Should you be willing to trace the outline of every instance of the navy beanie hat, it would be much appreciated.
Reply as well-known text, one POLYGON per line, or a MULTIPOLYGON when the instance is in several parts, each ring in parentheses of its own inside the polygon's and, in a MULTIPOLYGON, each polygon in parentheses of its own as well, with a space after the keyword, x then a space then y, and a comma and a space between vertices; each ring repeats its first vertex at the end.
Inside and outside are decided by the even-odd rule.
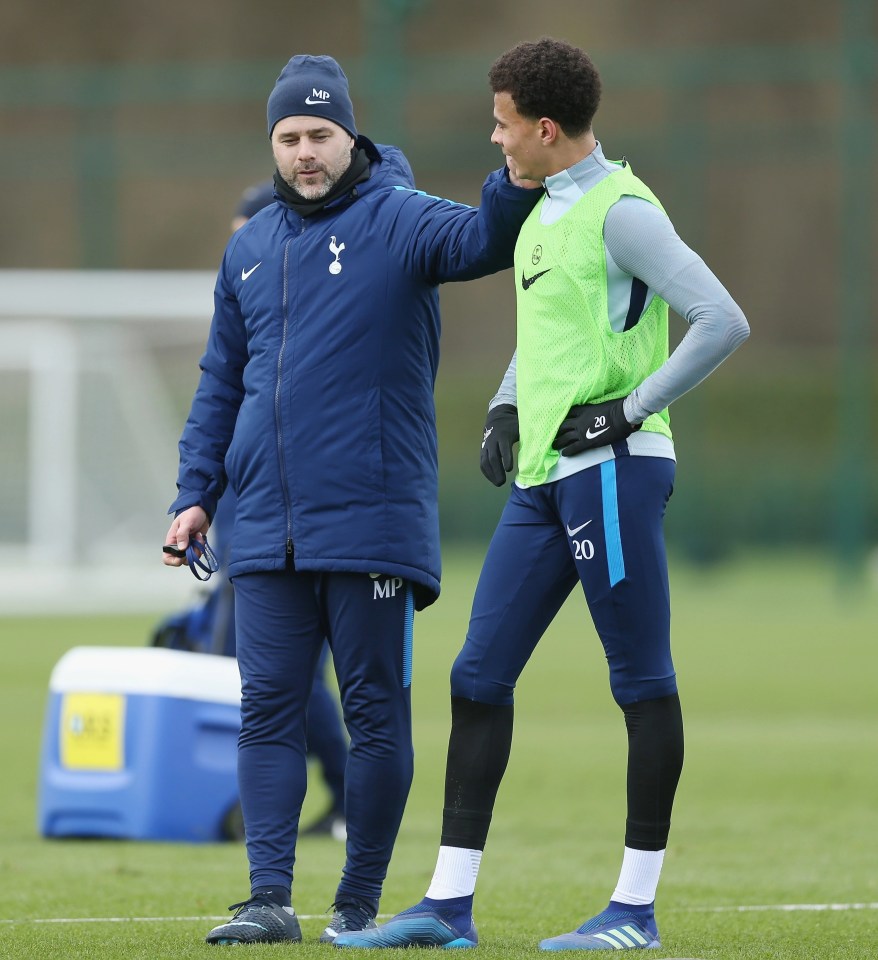
POLYGON ((304 115, 330 120, 342 127, 356 140, 357 134, 347 77, 337 62, 330 56, 297 55, 291 58, 280 74, 269 97, 267 107, 268 132, 270 137, 276 123, 286 117, 304 115))

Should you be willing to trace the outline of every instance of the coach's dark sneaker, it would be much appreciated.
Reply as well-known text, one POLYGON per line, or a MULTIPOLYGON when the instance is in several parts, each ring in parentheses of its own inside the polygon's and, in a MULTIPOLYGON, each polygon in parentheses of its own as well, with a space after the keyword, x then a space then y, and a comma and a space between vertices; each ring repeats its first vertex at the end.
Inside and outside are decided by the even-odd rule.
POLYGON ((343 898, 338 900, 332 905, 333 917, 319 938, 321 943, 334 943, 340 933, 368 930, 377 928, 374 918, 377 912, 377 902, 370 902, 355 898, 343 898))
POLYGON ((362 948, 371 949, 420 947, 450 949, 463 949, 476 947, 479 938, 471 914, 472 897, 446 901, 424 900, 374 929, 340 933, 335 941, 336 948, 362 948), (461 902, 465 902, 467 909, 461 909, 461 902))
POLYGON ((259 894, 243 902, 231 905, 228 909, 237 911, 230 921, 214 928, 206 937, 206 943, 217 945, 238 945, 256 943, 300 942, 302 938, 299 922, 293 907, 281 906, 271 900, 264 894, 259 894))

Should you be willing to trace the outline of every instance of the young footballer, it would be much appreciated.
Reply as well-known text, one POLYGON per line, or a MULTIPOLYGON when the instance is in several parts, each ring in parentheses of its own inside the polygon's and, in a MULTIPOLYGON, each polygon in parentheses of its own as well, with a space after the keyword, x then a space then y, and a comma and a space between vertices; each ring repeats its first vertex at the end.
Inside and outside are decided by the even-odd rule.
POLYGON ((602 90, 598 73, 587 54, 564 42, 546 39, 520 44, 499 58, 490 71, 496 127, 492 138, 521 176, 544 182, 545 194, 519 232, 514 261, 518 322, 517 353, 489 410, 482 450, 482 472, 499 486, 512 468, 512 445, 519 441, 517 478, 483 564, 465 644, 451 669, 452 727, 448 752, 441 843, 434 877, 422 901, 376 929, 340 935, 337 947, 474 947, 478 941, 472 910, 477 874, 512 741, 514 688, 531 654, 570 592, 580 583, 609 665, 611 691, 623 714, 628 736, 627 812, 621 870, 607 905, 572 931, 541 940, 543 951, 659 948, 655 900, 683 758, 683 724, 671 651, 669 590, 662 522, 674 483, 675 457, 668 405, 699 383, 749 335, 743 313, 702 260, 678 237, 660 202, 626 162, 607 159, 591 128, 602 90), (688 332, 672 355, 668 355, 668 306, 689 322, 688 332))

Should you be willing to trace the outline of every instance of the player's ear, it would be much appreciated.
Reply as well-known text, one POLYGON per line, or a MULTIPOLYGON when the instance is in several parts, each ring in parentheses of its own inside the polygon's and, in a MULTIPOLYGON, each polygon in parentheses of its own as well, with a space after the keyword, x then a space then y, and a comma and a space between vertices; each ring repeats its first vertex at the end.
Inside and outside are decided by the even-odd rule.
POLYGON ((539 134, 540 142, 545 146, 549 146, 556 142, 561 131, 559 124, 555 121, 548 117, 544 117, 539 120, 539 134))

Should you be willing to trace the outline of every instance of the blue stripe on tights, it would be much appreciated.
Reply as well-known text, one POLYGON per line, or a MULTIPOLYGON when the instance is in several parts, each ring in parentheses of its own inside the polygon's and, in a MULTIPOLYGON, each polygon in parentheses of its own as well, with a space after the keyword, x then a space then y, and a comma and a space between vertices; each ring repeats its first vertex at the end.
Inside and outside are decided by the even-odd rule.
POLYGON ((604 532, 610 585, 611 587, 626 577, 622 548, 618 509, 615 459, 601 463, 601 470, 604 532))
POLYGON ((414 608, 413 593, 411 585, 407 584, 406 593, 404 623, 403 658, 403 687, 410 687, 412 676, 413 619, 414 615, 414 608))

